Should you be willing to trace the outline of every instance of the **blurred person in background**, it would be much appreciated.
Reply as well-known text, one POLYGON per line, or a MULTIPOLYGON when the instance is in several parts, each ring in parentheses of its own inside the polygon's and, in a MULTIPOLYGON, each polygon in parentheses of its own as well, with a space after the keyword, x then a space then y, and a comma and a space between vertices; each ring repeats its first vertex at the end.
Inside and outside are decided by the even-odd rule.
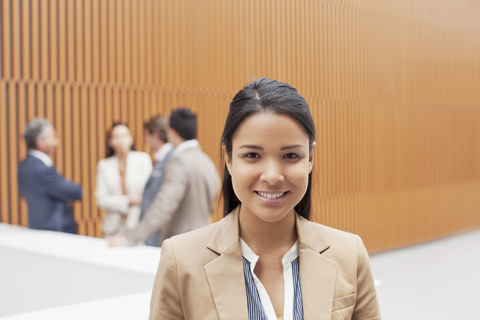
POLYGON ((171 112, 169 119, 168 139, 174 147, 174 152, 166 167, 164 180, 155 198, 138 226, 125 237, 112 237, 108 240, 111 246, 128 245, 134 245, 143 243, 157 231, 161 232, 160 246, 164 239, 208 225, 214 208, 220 181, 217 169, 211 159, 201 149, 197 139, 197 115, 187 108, 180 108, 171 112))
MULTIPOLYGON (((166 166, 173 153, 173 145, 169 143, 167 138, 168 118, 162 115, 152 117, 149 121, 144 123, 145 137, 146 142, 149 146, 151 151, 155 153, 154 157, 155 161, 152 172, 146 183, 142 198, 140 220, 141 220, 149 208, 156 196, 164 179, 166 166)), ((158 246, 160 236, 160 232, 156 232, 153 236, 146 240, 146 245, 158 246)))
POLYGON ((134 141, 130 131, 127 125, 121 122, 113 123, 107 139, 107 158, 99 161, 97 166, 96 187, 95 195, 98 207, 105 210, 106 214, 102 222, 102 229, 104 236, 119 235, 124 235, 137 226, 139 221, 142 199, 142 194, 147 180, 152 170, 152 163, 150 155, 144 152, 134 151, 133 145, 134 141))
POLYGON ((28 151, 25 160, 19 164, 18 171, 18 185, 20 194, 26 199, 28 210, 28 227, 35 229, 40 229, 58 231, 69 233, 77 233, 77 225, 74 219, 72 208, 72 201, 82 199, 82 190, 80 185, 65 180, 63 176, 59 175, 53 165, 51 158, 55 151, 58 144, 58 140, 53 126, 50 122, 43 118, 37 118, 28 123, 24 135, 24 137, 28 151))

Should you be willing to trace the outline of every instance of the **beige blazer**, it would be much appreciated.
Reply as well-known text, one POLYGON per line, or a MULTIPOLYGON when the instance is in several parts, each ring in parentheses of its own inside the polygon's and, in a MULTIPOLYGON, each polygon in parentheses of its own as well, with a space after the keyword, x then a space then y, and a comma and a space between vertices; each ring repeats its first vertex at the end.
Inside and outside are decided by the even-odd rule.
POLYGON ((217 197, 220 181, 217 169, 209 157, 197 146, 192 146, 179 153, 174 153, 166 166, 164 180, 156 196, 136 229, 131 232, 127 237, 131 244, 144 242, 157 231, 161 231, 160 245, 163 240, 175 235, 186 232, 208 225, 217 197))
POLYGON ((96 186, 95 195, 98 207, 106 210, 106 215, 102 222, 102 228, 105 235, 109 235, 121 233, 126 229, 134 229, 138 224, 140 213, 140 206, 129 206, 129 196, 140 195, 143 193, 144 187, 152 170, 152 161, 150 155, 143 152, 129 151, 127 158, 125 177, 126 194, 123 194, 120 178, 118 158, 114 156, 103 159, 98 162, 97 169, 96 186))
MULTIPOLYGON (((166 240, 163 244, 160 261, 151 298, 150 320, 171 319, 226 319, 248 319, 247 302, 239 233, 238 217, 239 207, 221 221, 195 231, 166 240)), ((371 274, 367 252, 360 238, 356 235, 341 231, 311 222, 297 215, 296 224, 299 237, 300 272, 304 315, 304 319, 338 320, 345 319, 371 320, 380 318, 373 278, 371 274)))

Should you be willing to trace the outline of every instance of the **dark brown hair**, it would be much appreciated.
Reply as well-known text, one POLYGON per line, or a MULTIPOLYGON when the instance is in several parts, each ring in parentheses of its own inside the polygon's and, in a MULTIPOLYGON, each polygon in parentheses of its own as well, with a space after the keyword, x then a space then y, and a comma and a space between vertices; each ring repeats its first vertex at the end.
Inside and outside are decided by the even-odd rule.
MULTIPOLYGON (((221 141, 221 148, 225 147, 228 156, 232 157, 232 140, 236 131, 242 122, 250 116, 257 113, 266 112, 285 115, 295 120, 305 131, 309 137, 309 145, 311 153, 315 137, 315 126, 307 103, 294 87, 276 80, 262 78, 253 81, 237 93, 230 104, 221 141)), ((234 192, 232 184, 232 178, 225 164, 224 173, 224 177, 222 187, 222 193, 224 204, 224 216, 227 215, 241 203, 234 192)), ((295 206, 295 210, 306 219, 310 219, 311 202, 312 172, 310 173, 306 193, 300 202, 295 206)))

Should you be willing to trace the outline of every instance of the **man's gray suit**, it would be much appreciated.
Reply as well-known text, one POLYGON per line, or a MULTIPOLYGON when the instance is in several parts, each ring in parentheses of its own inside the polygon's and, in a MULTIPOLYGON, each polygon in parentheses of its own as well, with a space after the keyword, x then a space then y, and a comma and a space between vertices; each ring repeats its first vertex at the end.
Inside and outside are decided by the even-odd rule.
POLYGON ((197 146, 190 146, 179 153, 175 151, 166 168, 164 180, 155 198, 137 228, 132 231, 127 237, 128 241, 133 244, 144 242, 160 229, 161 236, 160 245, 163 240, 178 234, 193 230, 209 224, 211 215, 218 192, 220 181, 217 169, 209 157, 197 146))
MULTIPOLYGON (((174 149, 172 148, 165 156, 161 161, 158 161, 154 164, 152 172, 149 178, 146 183, 142 199, 140 220, 142 220, 145 214, 151 205, 157 194, 164 180, 166 166, 173 154, 174 149)), ((147 240, 146 244, 153 246, 158 246, 160 236, 160 232, 158 231, 147 240)))

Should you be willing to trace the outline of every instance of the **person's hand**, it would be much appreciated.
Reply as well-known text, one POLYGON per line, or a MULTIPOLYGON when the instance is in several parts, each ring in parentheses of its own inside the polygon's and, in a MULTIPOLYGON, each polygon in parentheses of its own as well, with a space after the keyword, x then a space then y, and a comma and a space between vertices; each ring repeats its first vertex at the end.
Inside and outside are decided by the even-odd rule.
POLYGON ((133 205, 140 206, 142 202, 142 198, 143 198, 141 194, 137 195, 135 195, 129 196, 129 205, 133 205))
POLYGON ((126 238, 122 236, 116 235, 111 235, 113 236, 108 236, 107 235, 106 240, 109 246, 113 247, 126 246, 128 245, 128 242, 126 238))

